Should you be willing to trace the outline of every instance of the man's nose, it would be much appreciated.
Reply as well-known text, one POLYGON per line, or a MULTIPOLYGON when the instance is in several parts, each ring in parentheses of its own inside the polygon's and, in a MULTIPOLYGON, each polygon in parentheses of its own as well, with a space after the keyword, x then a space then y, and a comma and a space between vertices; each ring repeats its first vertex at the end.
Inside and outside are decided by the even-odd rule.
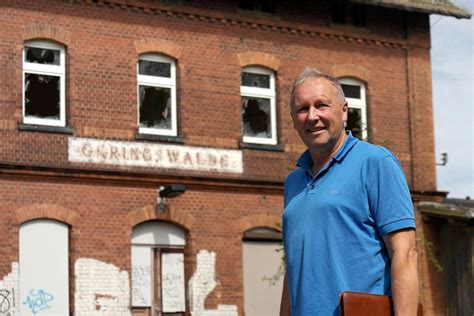
POLYGON ((314 106, 310 106, 309 109, 308 116, 308 120, 314 121, 319 120, 319 110, 314 106))

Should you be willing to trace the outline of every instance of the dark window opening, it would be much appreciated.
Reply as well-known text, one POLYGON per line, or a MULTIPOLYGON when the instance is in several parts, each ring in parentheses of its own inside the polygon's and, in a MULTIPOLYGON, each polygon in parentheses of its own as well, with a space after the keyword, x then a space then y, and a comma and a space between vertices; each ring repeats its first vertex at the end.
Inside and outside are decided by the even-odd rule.
POLYGON ((365 6, 361 5, 353 5, 352 8, 352 21, 354 26, 363 27, 366 25, 365 10, 365 6))
POLYGON ((60 52, 61 51, 57 50, 32 47, 25 46, 25 62, 43 64, 56 65, 60 65, 60 52))
POLYGON ((266 138, 271 138, 271 124, 270 120, 271 116, 270 111, 270 100, 264 98, 246 97, 242 97, 243 128, 244 136, 266 138))
POLYGON ((344 2, 340 1, 333 1, 335 0, 331 1, 331 8, 332 22, 335 23, 340 24, 344 24, 345 22, 345 6, 344 2))
POLYGON ((273 14, 276 12, 276 0, 253 0, 255 1, 249 0, 239 0, 239 7, 240 9, 249 10, 261 11, 262 12, 273 14))
POLYGON ((142 75, 154 76, 170 78, 171 76, 171 64, 169 63, 144 60, 139 60, 139 74, 142 75))
POLYGON ((140 127, 167 129, 171 129, 171 89, 160 87, 152 87, 139 85, 139 115, 140 127))
POLYGON ((261 74, 250 73, 246 72, 242 72, 241 81, 241 85, 244 86, 252 87, 265 88, 270 88, 270 77, 269 75, 261 74))
POLYGON ((341 84, 345 97, 350 98, 361 99, 361 91, 360 86, 356 85, 345 84, 341 84))
POLYGON ((362 136, 363 128, 362 124, 361 109, 349 108, 348 111, 348 117, 346 129, 351 131, 353 136, 357 138, 362 139, 362 136))
POLYGON ((26 73, 25 76, 25 116, 47 119, 60 119, 60 77, 56 76, 52 76, 26 73))

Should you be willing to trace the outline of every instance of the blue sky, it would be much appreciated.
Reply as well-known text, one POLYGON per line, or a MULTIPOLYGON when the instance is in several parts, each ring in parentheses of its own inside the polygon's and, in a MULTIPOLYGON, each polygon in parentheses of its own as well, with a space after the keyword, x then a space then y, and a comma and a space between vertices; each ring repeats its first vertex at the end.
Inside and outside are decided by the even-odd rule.
MULTIPOLYGON (((441 153, 448 152, 448 164, 444 166, 437 166, 437 177, 438 191, 449 191, 449 198, 464 198, 468 196, 474 199, 474 129, 473 125, 474 117, 474 75, 474 48, 474 17, 469 20, 430 15, 431 29, 431 57, 433 88, 433 97, 436 150, 436 161, 441 163, 441 153)), ((474 2, 470 0, 454 0, 453 3, 473 14, 474 8, 474 2)))

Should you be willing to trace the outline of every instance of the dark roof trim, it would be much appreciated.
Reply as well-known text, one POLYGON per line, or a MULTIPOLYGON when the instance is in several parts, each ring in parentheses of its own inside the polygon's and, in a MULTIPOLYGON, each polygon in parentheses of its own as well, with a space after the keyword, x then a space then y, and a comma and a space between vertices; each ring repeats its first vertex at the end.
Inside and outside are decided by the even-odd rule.
POLYGON ((471 14, 465 10, 459 8, 452 3, 448 0, 349 0, 349 2, 354 3, 361 3, 369 5, 385 7, 407 11, 412 12, 417 12, 429 14, 437 14, 446 16, 450 16, 458 18, 471 18, 471 14))

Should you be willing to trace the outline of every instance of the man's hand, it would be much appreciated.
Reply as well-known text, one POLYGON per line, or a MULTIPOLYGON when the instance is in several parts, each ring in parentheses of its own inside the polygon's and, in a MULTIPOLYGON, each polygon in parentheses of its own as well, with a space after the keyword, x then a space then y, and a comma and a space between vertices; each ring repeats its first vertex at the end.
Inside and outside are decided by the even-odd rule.
POLYGON ((283 286, 282 297, 280 309, 280 316, 291 316, 290 300, 288 284, 286 272, 285 274, 283 286))
POLYGON ((395 315, 416 315, 419 302, 419 286, 418 281, 417 258, 415 235, 415 230, 411 229, 405 229, 388 234, 383 237, 391 259, 391 284, 395 315))

